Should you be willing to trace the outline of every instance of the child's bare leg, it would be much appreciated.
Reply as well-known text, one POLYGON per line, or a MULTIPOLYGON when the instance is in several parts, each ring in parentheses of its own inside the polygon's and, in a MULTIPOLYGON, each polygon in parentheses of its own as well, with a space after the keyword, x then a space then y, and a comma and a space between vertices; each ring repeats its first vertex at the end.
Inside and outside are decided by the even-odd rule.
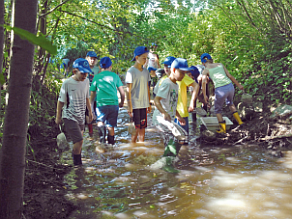
POLYGON ((217 113, 219 114, 216 114, 216 116, 218 120, 218 122, 223 122, 223 118, 221 113, 217 113))
POLYGON ((83 140, 80 141, 76 143, 74 143, 73 148, 73 154, 80 155, 78 154, 82 154, 81 153, 82 148, 83 140))
POLYGON ((132 135, 131 140, 132 143, 136 143, 139 130, 141 129, 138 128, 137 127, 134 135, 132 135))
POLYGON ((139 129, 138 134, 139 138, 139 142, 144 142, 145 138, 145 128, 141 129, 139 129))
POLYGON ((238 111, 237 110, 234 104, 233 104, 229 106, 229 108, 231 111, 232 112, 238 111))
POLYGON ((107 127, 109 132, 109 135, 113 136, 115 134, 114 131, 114 127, 107 127))

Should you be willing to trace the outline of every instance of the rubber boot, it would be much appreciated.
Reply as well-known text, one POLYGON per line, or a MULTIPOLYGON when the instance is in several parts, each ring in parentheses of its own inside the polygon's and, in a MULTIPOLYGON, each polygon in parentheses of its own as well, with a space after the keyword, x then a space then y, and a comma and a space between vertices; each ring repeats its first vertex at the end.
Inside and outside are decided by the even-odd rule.
POLYGON ((105 140, 106 134, 106 127, 104 126, 99 126, 98 129, 99 127, 99 131, 100 143, 104 143, 107 141, 105 140))
POLYGON ((173 173, 177 173, 180 172, 176 169, 174 167, 172 162, 175 158, 178 153, 179 153, 181 146, 182 145, 177 142, 174 142, 173 139, 170 139, 166 147, 164 152, 163 157, 166 157, 166 163, 164 167, 162 169, 166 171, 166 172, 173 173))
POLYGON ((242 125, 243 123, 237 111, 236 110, 233 114, 234 117, 239 125, 242 125))
POLYGON ((223 122, 219 122, 220 128, 220 129, 215 132, 219 133, 226 133, 226 123, 224 120, 223 122))
POLYGON ((115 144, 114 135, 113 136, 109 135, 108 136, 108 143, 114 145, 115 144))
POLYGON ((72 154, 73 160, 73 162, 75 166, 78 165, 82 165, 81 154, 75 155, 77 154, 72 154))
POLYGON ((181 146, 182 145, 177 142, 174 142, 173 139, 170 139, 166 147, 165 148, 164 154, 163 155, 164 157, 169 156, 173 156, 173 157, 177 156, 178 152, 179 153, 181 146))
POLYGON ((89 135, 92 136, 93 134, 93 127, 92 123, 90 124, 88 124, 89 135))
POLYGON ((167 172, 177 174, 175 173, 179 173, 180 171, 174 168, 173 163, 172 163, 175 157, 166 157, 166 164, 162 169, 167 172))

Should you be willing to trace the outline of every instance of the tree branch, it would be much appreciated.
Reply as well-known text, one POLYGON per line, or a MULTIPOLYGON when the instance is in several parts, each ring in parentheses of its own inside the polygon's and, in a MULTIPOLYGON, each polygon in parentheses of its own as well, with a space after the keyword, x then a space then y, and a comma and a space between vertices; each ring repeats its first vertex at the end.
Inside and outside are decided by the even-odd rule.
POLYGON ((61 3, 54 8, 47 12, 43 14, 39 15, 39 17, 44 17, 53 12, 60 7, 69 1, 72 1, 70 0, 65 0, 65 1, 61 3))
MULTIPOLYGON (((103 27, 114 32, 118 32, 120 31, 111 28, 102 24, 100 24, 87 18, 83 17, 73 13, 66 11, 63 10, 61 11, 70 15, 75 16, 82 19, 95 24, 101 27, 103 27)), ((134 35, 134 34, 129 32, 125 32, 123 33, 128 33, 134 35)))

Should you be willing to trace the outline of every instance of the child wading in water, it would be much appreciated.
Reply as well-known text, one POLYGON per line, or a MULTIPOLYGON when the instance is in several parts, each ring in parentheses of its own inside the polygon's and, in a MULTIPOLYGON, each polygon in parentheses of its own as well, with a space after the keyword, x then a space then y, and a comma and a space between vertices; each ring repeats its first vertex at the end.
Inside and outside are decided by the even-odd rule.
MULTIPOLYGON (((95 75, 92 84, 90 88, 91 94, 90 100, 92 104, 96 99, 97 105, 96 107, 97 121, 99 129, 100 142, 105 143, 106 141, 106 126, 108 130, 108 138, 107 136, 108 143, 114 145, 115 143, 114 136, 115 134, 114 129, 117 125, 117 122, 119 107, 123 107, 125 96, 122 83, 119 77, 116 73, 112 72, 112 60, 108 57, 103 57, 100 61, 100 65, 101 71, 99 74, 95 75), (121 103, 118 99, 117 92, 119 90, 121 98, 121 103)), ((95 110, 93 107, 93 113, 95 110)))
POLYGON ((93 117, 89 97, 89 81, 87 77, 87 74, 92 72, 89 66, 88 61, 82 58, 78 59, 73 62, 73 76, 69 78, 64 81, 61 88, 57 105, 56 119, 55 121, 58 126, 61 122, 61 114, 62 116, 63 120, 66 131, 69 136, 73 141, 73 145, 74 143, 72 154, 74 165, 82 165, 81 155, 83 139, 83 135, 85 124, 85 110, 87 106, 89 114, 89 122, 91 122, 93 117), (62 114, 63 109, 63 116, 62 114))
POLYGON ((139 142, 144 142, 145 136, 145 129, 147 126, 147 113, 151 113, 150 98, 150 89, 148 83, 151 79, 150 75, 147 69, 142 67, 146 62, 149 50, 144 46, 139 46, 134 51, 134 58, 131 60, 136 62, 131 68, 129 68, 126 74, 125 82, 127 83, 127 90, 128 112, 129 116, 132 118, 135 124, 136 132, 132 136, 132 141, 134 144, 137 140, 138 135, 139 137, 139 142))
POLYGON ((215 112, 221 129, 216 132, 221 133, 226 133, 226 123, 223 119, 222 114, 222 108, 225 101, 226 104, 232 112, 234 117, 240 126, 243 123, 240 118, 236 108, 233 103, 234 91, 234 87, 232 82, 241 90, 245 89, 228 71, 223 64, 219 63, 213 63, 213 58, 207 53, 201 54, 201 61, 205 68, 203 72, 202 86, 205 102, 208 102, 208 98, 206 95, 206 91, 207 77, 209 76, 212 80, 214 84, 215 90, 215 112))
POLYGON ((182 128, 173 122, 175 117, 176 116, 181 125, 185 125, 185 121, 180 115, 177 110, 178 90, 179 86, 176 82, 181 80, 185 77, 186 72, 190 70, 188 67, 187 60, 180 58, 176 58, 171 65, 171 74, 161 84, 158 89, 156 96, 154 100, 156 108, 153 115, 153 123, 163 134, 165 149, 162 159, 158 160, 158 161, 150 167, 155 168, 163 168, 165 171, 175 173, 179 171, 174 168, 172 163, 178 154, 182 144, 183 144, 187 135, 186 131, 182 128))

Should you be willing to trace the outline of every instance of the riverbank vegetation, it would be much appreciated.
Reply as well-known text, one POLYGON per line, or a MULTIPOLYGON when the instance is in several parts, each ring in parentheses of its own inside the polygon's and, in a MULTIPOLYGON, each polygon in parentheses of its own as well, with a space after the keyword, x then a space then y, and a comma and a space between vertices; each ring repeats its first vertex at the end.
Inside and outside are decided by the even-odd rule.
MULTIPOLYGON (((51 180, 55 177, 59 179, 62 174, 57 172, 58 168, 54 162, 57 158, 52 154, 56 152, 55 138, 58 133, 58 129, 54 123, 55 110, 59 91, 64 75, 61 65, 64 58, 70 59, 70 69, 75 58, 85 57, 87 51, 94 50, 99 57, 108 56, 113 60, 113 70, 123 78, 126 70, 130 66, 134 48, 140 45, 150 46, 154 41, 158 46, 157 51, 161 60, 170 55, 187 59, 190 66, 200 64, 200 55, 206 52, 211 54, 215 62, 223 62, 229 71, 244 87, 246 92, 252 95, 254 101, 262 104, 262 113, 256 113, 257 119, 264 124, 265 132, 260 135, 261 140, 272 131, 266 118, 270 115, 271 108, 275 108, 282 104, 291 104, 292 76, 291 66, 292 58, 291 42, 292 38, 292 0, 238 0, 234 1, 224 0, 183 1, 119 0, 98 1, 94 0, 42 0, 38 2, 37 27, 37 35, 46 37, 58 50, 57 54, 52 54, 37 45, 35 49, 32 78, 32 86, 29 109, 29 120, 27 136, 27 159, 35 162, 44 163, 48 166, 55 167, 51 180), (47 158, 44 154, 51 154, 47 158)), ((0 74, 1 92, 0 130, 0 143, 2 147, 4 122, 7 106, 12 54, 11 46, 12 32, 6 27, 0 37, 4 41, 3 56, 2 64, 3 70, 0 74)), ((11 25, 13 0, 4 0, 4 12, 0 24, 11 25)), ((26 180, 26 192, 31 192, 33 179, 30 167, 37 164, 27 161, 26 180)), ((254 130, 247 138, 248 133, 241 131, 241 138, 252 140, 260 136, 254 130)), ((38 218, 37 216, 26 210, 26 218, 38 218)), ((27 204, 32 196, 24 196, 24 200, 27 204)), ((290 126, 290 120, 285 120, 286 124, 290 126)), ((240 141, 237 137, 232 143, 240 141)), ((67 217, 65 212, 61 218, 67 217)), ((236 90, 239 96, 241 91, 236 90)))

